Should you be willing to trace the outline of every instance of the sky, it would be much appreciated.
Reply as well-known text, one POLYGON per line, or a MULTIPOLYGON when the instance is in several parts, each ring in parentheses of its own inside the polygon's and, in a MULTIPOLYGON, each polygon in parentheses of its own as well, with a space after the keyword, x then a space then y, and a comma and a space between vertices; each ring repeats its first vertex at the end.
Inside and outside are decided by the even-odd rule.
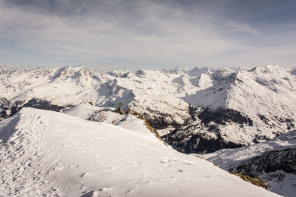
POLYGON ((148 1, 134 0, 35 0, 0 0, 0 64, 20 66, 50 66, 81 65, 111 69, 136 69, 140 68, 151 69, 182 67, 217 67, 262 66, 273 64, 284 66, 296 66, 296 0, 290 0, 152 0, 148 1))

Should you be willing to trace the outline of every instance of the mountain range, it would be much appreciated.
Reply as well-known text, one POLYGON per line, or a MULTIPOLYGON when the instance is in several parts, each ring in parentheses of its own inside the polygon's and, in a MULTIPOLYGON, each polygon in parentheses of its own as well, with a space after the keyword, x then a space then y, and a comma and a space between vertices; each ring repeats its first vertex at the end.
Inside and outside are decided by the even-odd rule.
MULTIPOLYGON (((17 69, 12 69, 4 66, 0 67, 0 130, 1 146, 3 157, 1 164, 6 167, 10 161, 15 161, 21 155, 12 155, 15 147, 9 148, 11 143, 15 144, 14 138, 22 138, 22 128, 29 117, 25 114, 43 114, 46 120, 50 116, 61 116, 27 108, 29 107, 54 111, 77 117, 81 119, 107 123, 129 130, 153 133, 158 141, 164 146, 168 145, 180 152, 194 155, 191 159, 195 161, 196 156, 210 161, 223 169, 232 173, 243 173, 251 177, 258 176, 265 182, 270 190, 282 195, 291 196, 295 193, 295 160, 296 156, 295 145, 296 89, 296 69, 270 65, 263 67, 231 69, 226 68, 220 69, 200 68, 188 69, 178 68, 170 70, 122 70, 105 73, 96 73, 82 66, 57 68, 17 69), (8 155, 4 152, 7 148, 11 150, 8 155)), ((41 187, 42 192, 46 188, 47 192, 58 195, 63 194, 71 195, 102 196, 112 194, 123 194, 121 190, 114 192, 109 191, 110 187, 95 188, 90 180, 84 189, 71 188, 72 193, 64 189, 57 191, 55 186, 41 187)), ((26 191, 14 185, 5 187, 5 195, 19 195, 26 191)), ((63 115, 60 119, 68 120, 60 122, 54 120, 60 127, 56 129, 61 131, 74 121, 63 115)), ((13 183, 3 180, 18 179, 16 175, 9 175, 3 170, 2 182, 9 186, 13 183)), ((26 176, 31 176, 29 171, 19 178, 25 184, 26 176)), ((44 157, 54 165, 58 165, 48 155, 44 157)), ((32 151, 31 142, 19 148, 28 148, 32 151)), ((40 130, 47 130, 44 125, 46 121, 41 122, 40 130)), ((88 121, 80 125, 82 129, 88 124, 93 124, 88 121)), ((25 132, 32 132, 27 124, 25 132)), ((91 140, 86 138, 82 143, 86 143, 91 140)), ((24 156, 24 162, 31 159, 24 156)), ((62 161, 61 165, 68 169, 62 161)), ((39 158, 38 153, 34 159, 39 158)), ((162 190, 159 194, 165 194, 162 190)), ((38 192, 40 188, 33 192, 38 192)))
POLYGON ((107 73, 96 73, 81 66, 75 67, 51 68, 47 69, 42 68, 27 70, 12 70, 5 67, 0 68, 0 109, 1 119, 11 116, 24 106, 60 111, 81 103, 90 102, 99 107, 116 107, 120 102, 125 112, 128 108, 144 117, 160 134, 165 141, 179 151, 186 153, 208 153, 224 148, 234 148, 263 142, 285 133, 295 130, 296 96, 296 71, 290 68, 286 68, 273 65, 249 69, 220 69, 196 68, 189 70, 177 68, 172 70, 149 70, 127 71, 115 71, 107 73))

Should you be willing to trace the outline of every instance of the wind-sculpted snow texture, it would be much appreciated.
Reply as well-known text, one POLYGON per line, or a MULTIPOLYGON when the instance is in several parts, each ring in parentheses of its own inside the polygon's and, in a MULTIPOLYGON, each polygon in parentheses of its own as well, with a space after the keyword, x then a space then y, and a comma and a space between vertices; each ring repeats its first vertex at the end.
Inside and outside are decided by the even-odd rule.
POLYGON ((250 176, 258 176, 264 180, 269 186, 270 190, 282 195, 291 197, 295 196, 296 190, 295 183, 296 185, 296 131, 293 131, 275 138, 272 140, 254 145, 232 150, 221 150, 213 153, 202 155, 201 157, 211 161, 223 169, 232 172, 241 172, 250 176))
MULTIPOLYGON (((129 124, 135 130, 130 130, 109 124, 85 120, 61 113, 30 108, 24 108, 13 116, 0 122, 0 196, 124 196, 212 196, 278 196, 266 190, 248 183, 233 175, 220 169, 209 162, 193 156, 182 154, 167 146, 144 127, 142 119, 127 119, 125 125, 129 124)), ((73 116, 79 109, 70 112, 73 116)))
POLYGON ((239 147, 265 141, 295 129, 296 95, 296 81, 295 70, 276 66, 270 66, 247 69, 234 70, 230 69, 220 69, 196 68, 189 70, 182 69, 162 70, 117 71, 101 74, 93 72, 81 67, 70 67, 45 69, 21 70, 10 70, 3 67, 0 72, 0 99, 2 111, 0 115, 3 119, 12 115, 24 106, 61 111, 81 103, 92 102, 95 106, 106 107, 117 107, 117 103, 122 103, 123 110, 132 109, 149 121, 150 125, 157 129, 165 141, 181 152, 192 153, 190 152, 201 153, 212 152, 219 149, 239 147))

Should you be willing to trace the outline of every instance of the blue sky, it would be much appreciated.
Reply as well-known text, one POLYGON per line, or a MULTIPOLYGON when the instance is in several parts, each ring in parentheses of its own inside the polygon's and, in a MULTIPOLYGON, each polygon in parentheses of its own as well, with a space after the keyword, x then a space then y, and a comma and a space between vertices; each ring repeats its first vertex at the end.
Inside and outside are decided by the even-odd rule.
POLYGON ((295 66, 296 52, 296 0, 288 0, 177 0, 157 1, 107 0, 103 1, 91 0, 78 1, 54 0, 0 0, 0 64, 23 66, 48 66, 81 65, 114 69, 126 68, 131 69, 144 68, 148 69, 203 66, 212 67, 263 66, 269 64, 277 64, 283 66, 295 66))

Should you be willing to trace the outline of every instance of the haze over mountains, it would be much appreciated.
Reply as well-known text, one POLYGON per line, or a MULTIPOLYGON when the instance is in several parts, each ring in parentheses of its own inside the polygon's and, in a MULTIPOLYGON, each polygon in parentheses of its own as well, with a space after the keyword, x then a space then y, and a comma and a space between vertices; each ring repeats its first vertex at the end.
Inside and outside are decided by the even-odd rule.
MULTIPOLYGON (((23 124, 19 123, 28 118, 26 113, 36 116, 40 113, 46 119, 58 115, 31 109, 20 110, 24 107, 31 107, 56 111, 70 111, 69 115, 79 116, 81 118, 105 122, 129 129, 134 128, 138 130, 140 126, 133 126, 135 119, 110 112, 122 102, 122 111, 130 110, 138 116, 148 121, 149 125, 157 130, 163 140, 177 150, 184 153, 209 153, 226 148, 235 148, 267 142, 277 136, 284 142, 279 145, 284 147, 287 139, 279 137, 284 134, 295 131, 296 103, 296 70, 294 69, 272 65, 248 69, 220 69, 196 68, 189 70, 177 68, 172 70, 115 71, 107 73, 97 73, 83 67, 43 68, 24 70, 14 70, 4 67, 0 68, 0 113, 2 128, 0 135, 3 150, 9 140, 20 137, 23 124), (7 131, 7 125, 11 125, 11 131, 7 131), (92 107, 84 103, 92 103, 92 107)), ((59 117, 68 121, 59 122, 54 119, 50 120, 59 124, 60 128, 44 128, 43 121, 38 128, 48 133, 52 129, 63 133, 63 126, 75 120, 64 116, 59 117)), ((73 189, 77 192, 89 192, 93 195, 123 194, 121 190, 109 191, 103 194, 101 188, 91 190, 94 186, 88 186, 83 190, 73 189)), ((269 171, 263 167, 257 173, 245 171, 245 173, 258 175, 263 171, 267 173, 282 170, 280 165, 269 171)), ((295 158, 294 143, 286 158, 295 158)), ((203 156, 220 165, 224 162, 209 156, 203 156)), ((264 154, 268 150, 264 150, 258 154, 251 154, 247 159, 264 154)), ((272 190, 288 196, 291 192, 284 193, 279 188, 272 190)), ((289 178, 292 194, 294 176, 289 178)), ((15 195, 21 194, 12 191, 13 187, 8 187, 8 191, 15 195)), ((65 189, 61 189, 61 194, 68 194, 65 189)), ((81 125, 94 124, 85 121, 81 125)), ((151 135, 149 139, 160 140, 151 135)), ((231 170, 227 167, 220 166, 226 170, 231 170)), ((28 128, 25 132, 29 133, 32 131, 28 128)), ((61 165, 67 165, 61 159, 61 165)), ((296 173, 289 170, 285 173, 296 173)), ((293 167, 293 159, 289 165, 293 167)), ((11 154, 5 156, 12 158, 11 154)), ((43 135, 41 131, 38 135, 43 135)), ((90 140, 85 138, 85 142, 90 140)), ((30 142, 27 147, 31 147, 30 142)), ((217 152, 217 157, 221 154, 217 152)), ((164 194, 161 190, 159 194, 164 194)))

